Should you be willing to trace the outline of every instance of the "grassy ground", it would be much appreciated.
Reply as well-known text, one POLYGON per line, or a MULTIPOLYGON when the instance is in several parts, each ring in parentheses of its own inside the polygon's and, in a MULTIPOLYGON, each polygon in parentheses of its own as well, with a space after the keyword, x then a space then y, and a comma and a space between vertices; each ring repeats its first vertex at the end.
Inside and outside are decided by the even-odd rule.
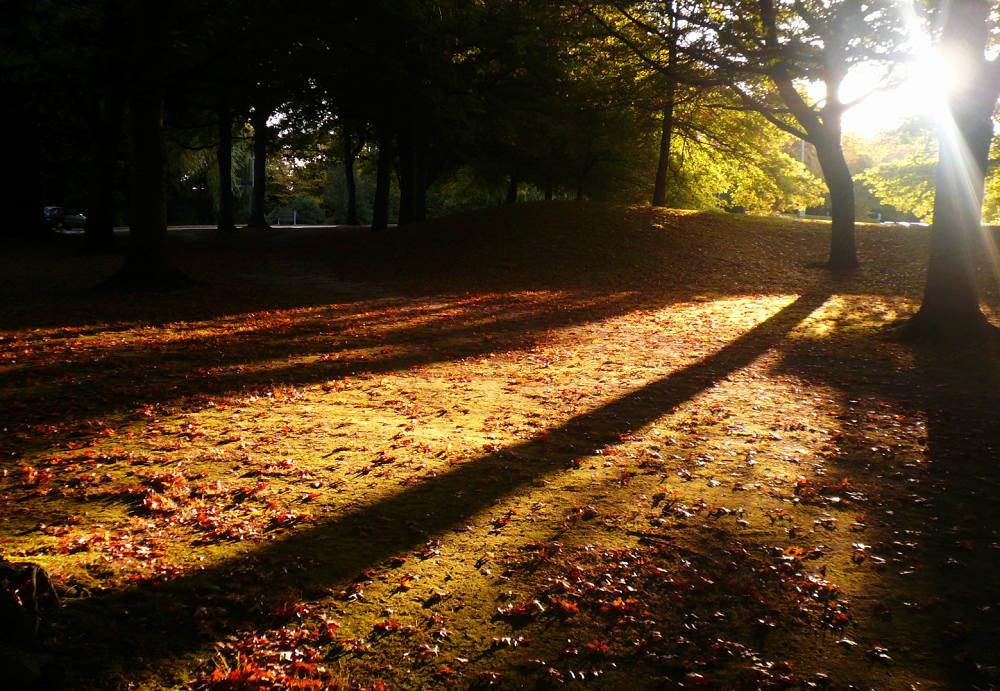
POLYGON ((357 229, 175 236, 176 262, 200 283, 181 292, 124 296, 92 289, 118 265, 117 257, 85 255, 66 238, 43 250, 5 247, 0 284, 6 296, 0 335, 0 556, 45 567, 62 599, 60 608, 43 599, 38 640, 8 627, 0 659, 14 688, 384 688, 585 685, 595 688, 988 688, 1000 683, 998 628, 1000 544, 996 471, 998 360, 992 349, 945 350, 892 342, 880 329, 918 306, 926 257, 926 230, 861 227, 861 272, 839 281, 812 265, 826 257, 828 224, 556 202, 501 209, 376 235, 357 229))

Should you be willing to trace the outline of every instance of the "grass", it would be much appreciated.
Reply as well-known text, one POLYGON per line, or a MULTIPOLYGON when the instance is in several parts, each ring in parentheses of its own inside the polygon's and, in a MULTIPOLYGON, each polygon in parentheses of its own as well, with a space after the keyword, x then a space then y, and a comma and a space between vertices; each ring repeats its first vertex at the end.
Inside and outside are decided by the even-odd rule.
POLYGON ((828 225, 785 220, 569 203, 501 208, 375 235, 358 229, 176 234, 171 253, 198 285, 173 293, 122 295, 92 289, 115 269, 119 257, 84 255, 67 237, 46 248, 5 247, 1 281, 7 300, 0 332, 0 556, 45 567, 62 598, 60 608, 43 601, 38 639, 7 633, 0 654, 14 688, 414 688, 438 685, 519 687, 585 683, 601 688, 969 688, 997 684, 998 533, 996 480, 998 363, 992 348, 947 351, 886 340, 881 327, 916 311, 922 287, 927 231, 870 226, 859 228, 860 273, 838 280, 811 266, 825 258, 828 225))

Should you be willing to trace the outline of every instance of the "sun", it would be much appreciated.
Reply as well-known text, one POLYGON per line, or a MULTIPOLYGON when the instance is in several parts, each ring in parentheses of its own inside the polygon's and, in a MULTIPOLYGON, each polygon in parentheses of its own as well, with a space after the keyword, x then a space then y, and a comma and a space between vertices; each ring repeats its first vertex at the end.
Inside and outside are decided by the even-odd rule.
POLYGON ((896 126, 906 119, 919 118, 935 121, 946 112, 947 95, 958 79, 953 66, 932 49, 915 56, 914 60, 900 66, 898 73, 901 80, 889 88, 880 88, 881 73, 874 70, 857 69, 848 76, 841 90, 841 100, 847 102, 866 95, 864 100, 846 112, 843 118, 843 128, 845 132, 852 132, 868 137, 896 126))
POLYGON ((886 68, 865 64, 855 66, 848 74, 841 86, 839 96, 841 101, 846 103, 863 98, 861 102, 844 113, 842 124, 844 131, 869 137, 897 126, 906 119, 920 118, 934 123, 947 114, 947 95, 961 80, 961 71, 940 52, 929 34, 926 23, 918 17, 912 5, 902 2, 899 7, 909 40, 904 50, 911 58, 895 66, 891 77, 887 80, 886 68))

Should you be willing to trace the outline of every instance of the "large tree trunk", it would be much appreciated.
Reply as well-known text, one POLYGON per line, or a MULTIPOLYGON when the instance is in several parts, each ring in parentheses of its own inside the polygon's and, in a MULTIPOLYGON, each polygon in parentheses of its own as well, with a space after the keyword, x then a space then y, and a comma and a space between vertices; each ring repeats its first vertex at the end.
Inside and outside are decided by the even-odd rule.
POLYGON ((981 311, 974 271, 975 256, 982 248, 982 203, 993 128, 992 116, 998 96, 996 66, 986 60, 988 3, 979 0, 955 0, 942 34, 942 50, 959 55, 969 71, 964 87, 950 94, 948 100, 950 118, 944 118, 939 127, 939 161, 936 176, 936 190, 929 265, 924 297, 920 310, 904 327, 908 335, 940 337, 955 339, 972 339, 995 332, 981 311))
POLYGON ((376 232, 386 230, 388 226, 389 204, 392 169, 394 156, 393 147, 393 134, 386 129, 379 133, 379 148, 376 179, 376 185, 371 230, 376 232))
POLYGON ((42 188, 41 154, 36 119, 30 111, 26 93, 8 89, 0 97, 0 127, 10 135, 7 140, 9 160, 16 162, 16 172, 4 186, 5 213, 6 217, 0 225, 0 235, 28 239, 39 239, 47 236, 48 228, 43 215, 44 198, 42 188))
POLYGON ((129 248, 126 260, 126 272, 134 277, 160 274, 167 265, 166 256, 166 169, 163 142, 163 119, 162 92, 136 94, 130 101, 130 131, 132 140, 130 225, 129 248))
POLYGON ((232 172, 232 129, 233 117, 228 102, 224 101, 218 106, 218 147, 217 152, 219 204, 217 229, 221 232, 232 232, 236 230, 233 207, 232 172))
MULTIPOLYGON (((832 223, 830 256, 827 265, 830 270, 839 273, 850 272, 858 267, 855 237, 855 216, 853 180, 845 159, 841 142, 841 123, 844 107, 839 98, 840 86, 848 71, 843 42, 835 32, 827 37, 832 41, 822 52, 825 65, 823 77, 827 93, 820 115, 804 99, 795 84, 795 76, 784 61, 778 60, 772 64, 769 74, 788 110, 804 131, 794 135, 803 137, 815 146, 824 178, 830 193, 832 223)), ((758 0, 766 46, 778 56, 785 51, 779 39, 779 15, 774 0, 758 0)), ((787 131, 785 127, 765 110, 764 116, 787 131)))
POLYGON ((822 172, 830 194, 832 223, 830 254, 827 266, 834 272, 848 272, 857 268, 858 264, 856 251, 855 230, 855 207, 853 179, 845 159, 840 142, 839 128, 815 138, 814 143, 822 172))
POLYGON ((258 101, 253 110, 251 117, 251 125, 254 131, 253 186, 251 204, 251 216, 247 227, 265 229, 270 227, 266 219, 265 205, 266 201, 266 159, 268 148, 268 129, 267 121, 271 111, 258 101))
POLYGON ((163 6, 151 3, 137 6, 134 53, 135 74, 142 76, 130 85, 129 124, 132 144, 131 165, 131 189, 129 245, 123 268, 107 284, 125 290, 165 290, 190 282, 167 258, 166 191, 166 163, 163 138, 163 89, 165 65, 165 52, 163 6))
POLYGON ((114 193, 115 171, 125 109, 125 101, 114 86, 109 85, 109 93, 95 102, 93 126, 93 168, 91 172, 90 189, 86 229, 87 242, 92 248, 103 249, 111 247, 114 243, 114 193))

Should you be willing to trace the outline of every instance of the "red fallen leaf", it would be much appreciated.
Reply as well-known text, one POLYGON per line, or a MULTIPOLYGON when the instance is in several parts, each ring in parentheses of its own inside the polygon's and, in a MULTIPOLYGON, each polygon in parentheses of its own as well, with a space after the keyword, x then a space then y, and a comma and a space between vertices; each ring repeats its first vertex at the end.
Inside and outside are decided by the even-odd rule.
POLYGON ((393 556, 389 561, 391 566, 396 567, 400 566, 406 563, 407 559, 406 557, 398 556, 393 556))
POLYGON ((601 654, 606 654, 610 651, 610 647, 607 644, 600 641, 595 640, 585 644, 584 647, 594 653, 601 654))
POLYGON ((399 630, 401 626, 400 620, 393 619, 391 620, 385 620, 375 623, 374 628, 378 631, 384 633, 390 633, 399 630))
POLYGON ((413 582, 417 579, 411 575, 405 575, 400 579, 399 584, 399 588, 403 590, 408 590, 413 588, 413 582))
POLYGON ((450 679, 458 673, 448 666, 445 666, 434 672, 434 676, 440 679, 450 679))
POLYGON ((566 600, 552 600, 552 606, 555 610, 557 612, 564 615, 574 614, 579 612, 579 607, 576 603, 566 600))

